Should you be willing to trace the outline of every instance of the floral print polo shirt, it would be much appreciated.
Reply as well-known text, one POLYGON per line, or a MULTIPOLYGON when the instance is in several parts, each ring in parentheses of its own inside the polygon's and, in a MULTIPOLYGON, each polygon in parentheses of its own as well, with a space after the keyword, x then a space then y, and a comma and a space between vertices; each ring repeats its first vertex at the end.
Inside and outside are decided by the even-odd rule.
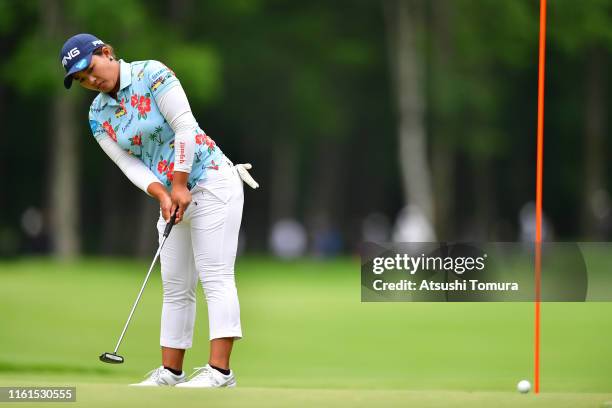
MULTIPOLYGON (((138 158, 152 171, 162 184, 170 187, 173 179, 175 154, 174 147, 174 132, 158 108, 155 99, 169 89, 180 84, 173 71, 160 62, 154 60, 140 61, 130 63, 120 60, 120 88, 115 99, 105 93, 100 92, 92 102, 89 113, 89 122, 93 135, 97 139, 106 134, 130 154, 138 158)), ((223 156, 221 150, 203 130, 197 127, 192 135, 196 144, 192 168, 188 181, 188 188, 192 189, 201 180, 205 180, 207 171, 211 169, 217 170, 223 156)))

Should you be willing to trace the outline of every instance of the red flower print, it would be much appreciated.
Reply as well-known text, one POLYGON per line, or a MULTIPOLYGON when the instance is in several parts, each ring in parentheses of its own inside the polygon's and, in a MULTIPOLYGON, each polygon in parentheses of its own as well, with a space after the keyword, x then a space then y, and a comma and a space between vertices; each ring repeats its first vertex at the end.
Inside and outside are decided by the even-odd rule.
POLYGON ((205 135, 204 138, 204 142, 207 146, 209 150, 210 150, 214 149, 215 145, 215 143, 209 136, 205 135))
POLYGON ((215 143, 208 135, 204 134, 197 134, 195 137, 196 144, 200 145, 205 144, 207 147, 209 152, 213 151, 215 148, 215 143))
POLYGON ((114 130, 112 126, 109 121, 105 121, 103 124, 103 127, 108 135, 110 136, 112 140, 117 141, 117 138, 114 130))
POLYGON ((139 102, 138 105, 139 114, 142 116, 146 117, 146 112, 148 112, 151 110, 150 103, 150 98, 149 98, 145 96, 140 96, 139 102))
POLYGON ((167 162, 166 160, 161 160, 158 164, 157 169, 160 174, 166 172, 168 167, 167 162))
POLYGON ((132 94, 131 98, 131 102, 130 102, 132 107, 135 107, 138 103, 139 98, 137 94, 132 94))
POLYGON ((132 145, 135 145, 142 146, 142 140, 140 135, 135 135, 131 140, 132 145))
POLYGON ((173 179, 174 162, 173 162, 168 165, 166 173, 167 179, 168 181, 172 183, 173 179))
POLYGON ((218 170, 219 168, 219 166, 215 164, 214 160, 211 161, 212 165, 206 167, 209 169, 218 170))

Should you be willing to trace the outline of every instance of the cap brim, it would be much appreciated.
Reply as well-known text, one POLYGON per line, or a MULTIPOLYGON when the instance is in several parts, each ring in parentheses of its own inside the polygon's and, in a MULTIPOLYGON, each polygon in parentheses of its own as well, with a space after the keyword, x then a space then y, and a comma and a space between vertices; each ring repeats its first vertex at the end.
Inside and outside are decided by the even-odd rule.
POLYGON ((66 89, 70 89, 73 81, 72 75, 77 72, 81 71, 85 69, 90 65, 92 57, 92 53, 90 53, 73 65, 69 71, 66 74, 64 78, 64 85, 66 89), (81 61, 85 60, 85 62, 81 61))

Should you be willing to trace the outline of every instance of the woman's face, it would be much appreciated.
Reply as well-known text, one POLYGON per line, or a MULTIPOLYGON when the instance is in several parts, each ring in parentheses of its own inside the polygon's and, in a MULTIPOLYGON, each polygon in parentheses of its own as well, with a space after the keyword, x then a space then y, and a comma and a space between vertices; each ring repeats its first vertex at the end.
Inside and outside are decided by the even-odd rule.
POLYGON ((83 88, 106 93, 113 91, 117 87, 119 79, 119 65, 117 61, 113 61, 108 48, 102 47, 102 55, 93 55, 89 67, 74 74, 73 79, 80 84, 83 88))

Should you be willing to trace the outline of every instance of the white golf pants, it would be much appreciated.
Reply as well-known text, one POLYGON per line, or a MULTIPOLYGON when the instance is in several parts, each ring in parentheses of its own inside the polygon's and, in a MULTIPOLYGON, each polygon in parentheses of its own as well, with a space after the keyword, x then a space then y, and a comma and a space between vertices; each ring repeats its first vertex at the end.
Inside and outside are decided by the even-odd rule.
MULTIPOLYGON (((198 278, 203 287, 208 307, 210 339, 230 337, 237 339, 242 338, 239 304, 234 276, 234 267, 244 199, 242 181, 230 161, 225 156, 218 170, 208 170, 207 180, 197 185, 192 191, 192 201, 185 213, 182 221, 174 226, 161 252, 161 271, 163 286, 163 300, 160 342, 161 346, 182 349, 191 348, 196 312, 196 290, 198 278)), ((157 225, 160 243, 166 222, 160 215, 157 225)))

